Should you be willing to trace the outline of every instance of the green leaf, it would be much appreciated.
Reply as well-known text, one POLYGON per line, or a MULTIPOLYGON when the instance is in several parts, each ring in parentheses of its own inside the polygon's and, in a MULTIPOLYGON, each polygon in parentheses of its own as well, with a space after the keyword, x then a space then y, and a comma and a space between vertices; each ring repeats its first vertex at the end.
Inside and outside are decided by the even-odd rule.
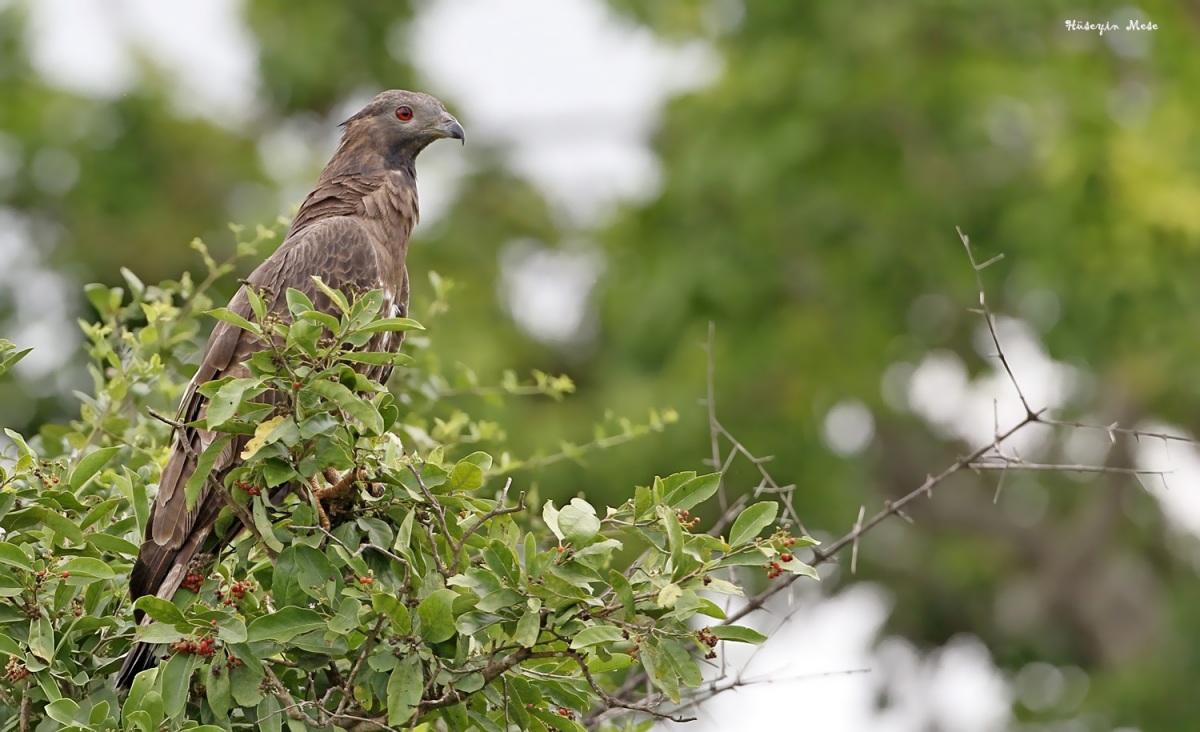
POLYGON ((48 662, 54 662, 55 638, 53 625, 47 617, 31 620, 28 639, 28 645, 31 652, 36 656, 48 662))
POLYGON ((330 581, 338 582, 339 573, 324 553, 312 547, 301 544, 294 544, 284 549, 278 556, 274 569, 271 591, 277 605, 304 605, 311 599, 319 599, 323 590, 330 581))
POLYGON ((721 568, 735 566, 760 566, 770 559, 770 556, 762 549, 753 545, 749 545, 723 557, 717 562, 716 567, 721 568))
POLYGON ((752 629, 743 626, 729 625, 719 625, 712 629, 712 634, 716 637, 722 640, 753 644, 761 644, 768 638, 764 635, 752 629))
POLYGON ((463 491, 473 491, 481 487, 483 483, 484 472, 479 466, 471 462, 463 460, 457 463, 450 473, 449 479, 452 490, 463 491))
POLYGON ((333 618, 329 620, 327 627, 330 632, 345 635, 359 626, 358 618, 363 605, 355 598, 344 598, 333 618))
POLYGON ((193 509, 199 496, 207 482, 218 457, 232 439, 232 435, 224 435, 212 443, 198 458, 196 468, 185 484, 185 501, 189 510, 193 509))
POLYGON ((263 541, 268 547, 276 552, 280 552, 284 549, 284 545, 276 536, 271 522, 266 513, 264 500, 256 499, 252 501, 252 516, 255 526, 258 530, 261 536, 263 541))
POLYGON ((684 540, 682 526, 674 510, 661 505, 658 510, 666 529, 672 569, 672 578, 682 577, 684 572, 683 562, 684 540))
POLYGON ((701 684, 702 678, 698 665, 688 650, 678 641, 672 638, 666 638, 661 642, 662 656, 679 676, 685 685, 695 688, 701 684))
MULTIPOLYGON (((209 429, 221 426, 233 418, 246 399, 255 397, 263 391, 259 380, 250 378, 235 378, 223 382, 214 382, 220 385, 211 396, 206 415, 206 422, 209 429)), ((205 386, 201 388, 201 392, 212 391, 205 386)))
POLYGON ((248 631, 244 622, 240 617, 234 616, 227 616, 218 620, 218 638, 226 643, 245 643, 248 639, 248 631))
POLYGON ((377 435, 382 433, 384 427, 382 417, 374 406, 370 402, 355 395, 350 389, 338 382, 321 379, 307 385, 307 389, 332 402, 352 417, 360 422, 368 433, 377 435))
POLYGON ((111 708, 110 703, 106 700, 100 700, 91 709, 88 720, 90 725, 94 727, 98 727, 104 722, 108 720, 111 708))
POLYGON ((0 564, 5 564, 29 571, 33 571, 33 567, 28 558, 18 546, 7 542, 0 542, 0 564))
POLYGON ((143 708, 143 703, 148 695, 152 692, 159 670, 156 666, 141 672, 135 676, 128 695, 122 709, 122 717, 128 721, 132 713, 143 708))
POLYGON ((333 316, 323 312, 312 309, 308 309, 300 313, 298 317, 301 319, 311 321, 320 325, 325 328, 331 333, 336 334, 341 331, 341 322, 333 316))
POLYGON ((679 703, 680 695, 678 674, 673 670, 668 659, 662 658, 657 643, 648 639, 641 647, 639 657, 654 686, 658 687, 672 702, 679 703))
POLYGON ((17 446, 19 454, 23 457, 36 458, 36 454, 29 446, 21 434, 9 428, 4 428, 5 433, 17 446))
POLYGON ((485 612, 494 612, 500 609, 514 606, 523 603, 527 598, 514 590, 507 588, 503 588, 487 594, 478 601, 475 606, 478 610, 485 612))
POLYGON ((779 505, 773 501, 763 501, 750 506, 743 511, 734 522, 730 532, 729 542, 731 546, 736 547, 749 542, 756 538, 760 531, 769 525, 775 520, 779 505))
POLYGON ((288 288, 285 293, 285 297, 290 314, 295 318, 302 317, 302 314, 307 311, 313 311, 315 308, 310 298, 303 292, 295 288, 288 288))
POLYGON ((108 534, 100 533, 88 533, 84 535, 87 543, 91 544, 98 549, 132 558, 137 555, 139 551, 139 547, 128 540, 108 534))
POLYGON ((79 712, 79 705, 74 701, 67 698, 61 698, 49 704, 45 707, 46 714, 53 720, 65 725, 72 724, 79 712))
POLYGON ((529 714, 537 719, 544 724, 546 728, 557 730, 561 732, 587 732, 586 728, 570 718, 562 716, 547 709, 536 707, 529 710, 529 714))
POLYGON ((339 360, 354 363, 360 363, 374 365, 390 365, 397 366, 410 365, 416 361, 409 355, 402 353, 379 352, 375 351, 348 351, 338 355, 339 360))
POLYGON ((394 726, 404 724, 411 718, 422 698, 425 682, 421 660, 415 653, 404 657, 390 674, 387 685, 388 724, 394 726))
POLYGON ((635 599, 631 584, 625 576, 616 570, 609 570, 609 582, 613 589, 616 599, 620 601, 622 610, 615 617, 620 620, 627 620, 634 616, 635 610, 635 599))
POLYGON ((583 546, 589 543, 599 532, 601 525, 593 507, 582 499, 576 498, 558 512, 558 526, 564 538, 578 546, 583 546))
POLYGON ((309 609, 290 606, 256 619, 250 623, 247 630, 248 642, 252 643, 265 640, 272 640, 280 642, 286 642, 303 633, 325 627, 327 622, 321 615, 309 609))
POLYGON ((547 500, 543 507, 542 517, 545 524, 560 541, 564 540, 564 535, 558 523, 559 512, 551 500, 547 500))
POLYGON ((218 720, 223 720, 227 718, 228 712, 232 705, 232 700, 230 684, 230 674, 223 664, 213 663, 212 667, 217 673, 205 672, 206 684, 206 697, 209 705, 218 720))
POLYGON ((57 571, 75 576, 106 580, 115 578, 115 573, 109 565, 101 560, 87 557, 77 557, 68 561, 59 567, 57 571))
POLYGON ((150 595, 139 598, 134 604, 134 608, 142 611, 153 619, 165 623, 181 623, 186 621, 183 614, 172 602, 150 595))
POLYGON ((712 497, 717 492, 722 477, 718 472, 692 478, 677 488, 669 492, 664 501, 673 508, 679 510, 685 510, 690 509, 712 497))
POLYGON ((168 643, 177 641, 185 637, 185 633, 178 631, 173 624, 158 622, 154 622, 147 625, 139 626, 136 631, 136 636, 139 641, 150 643, 168 643))
POLYGON ((263 477, 267 487, 272 488, 290 480, 299 477, 291 465, 279 459, 268 459, 262 462, 263 468, 263 477))
POLYGON ((254 286, 244 286, 244 291, 252 311, 259 322, 262 322, 266 317, 267 310, 265 301, 259 291, 254 286))
POLYGON ((35 506, 28 509, 29 515, 34 516, 44 527, 54 531, 74 544, 80 544, 84 543, 83 533, 75 522, 55 511, 39 506, 35 506))
POLYGON ((513 641, 522 647, 531 648, 535 645, 540 634, 540 612, 531 608, 527 608, 517 624, 516 629, 513 635, 513 641))
POLYGON ((725 620, 727 616, 724 610, 711 601, 705 598, 700 598, 700 606, 697 610, 697 613, 720 620, 725 620))
POLYGON ((220 320, 257 335, 262 336, 262 331, 259 326, 247 320, 243 317, 224 307, 221 307, 206 311, 206 314, 220 320))
POLYGON ((317 286, 338 308, 343 314, 350 310, 350 305, 343 293, 325 284, 322 278, 314 275, 312 279, 317 286))
POLYGON ((375 611, 387 615, 396 631, 402 634, 407 634, 411 626, 411 618, 407 607, 397 597, 377 591, 372 593, 372 606, 375 611))
POLYGON ((439 643, 449 639, 455 634, 455 620, 452 610, 453 602, 457 595, 453 590, 441 589, 432 593, 420 602, 417 608, 417 613, 420 620, 423 640, 428 643, 439 643))
POLYGON ((380 519, 372 517, 363 517, 356 521, 359 527, 366 531, 368 540, 376 546, 386 550, 393 542, 393 532, 391 526, 387 523, 380 519))
POLYGON ((14 366, 33 350, 32 348, 26 348, 10 354, 0 363, 0 375, 4 374, 14 366))
POLYGON ((198 655, 177 653, 170 657, 164 665, 159 675, 160 689, 164 705, 164 713, 168 719, 174 719, 184 712, 189 695, 192 675, 199 660, 198 655))
POLYGON ((118 445, 95 450, 81 458, 72 472, 68 480, 69 486, 75 490, 79 489, 106 466, 121 449, 118 445))
POLYGON ((615 643, 625 639, 622 630, 616 626, 598 625, 583 629, 572 639, 570 647, 576 650, 598 645, 615 643))
POLYGON ((816 570, 811 566, 793 557, 791 561, 781 563, 781 567, 785 570, 793 574, 809 577, 813 579, 820 579, 816 570))
POLYGON ((266 694, 257 707, 257 714, 259 721, 259 732, 282 732, 282 726, 285 715, 281 711, 280 701, 272 694, 266 694))
POLYGON ((658 594, 657 599, 657 605, 661 608, 669 608, 673 607, 683 591, 678 584, 673 583, 669 583, 662 588, 658 594))
POLYGON ((482 451, 476 451, 465 457, 460 461, 474 464, 481 468, 485 472, 490 469, 493 463, 493 459, 491 455, 482 451))
POLYGON ((400 318, 384 318, 376 320, 356 330, 360 332, 373 333, 387 331, 397 331, 424 330, 424 326, 415 320, 407 318, 400 318))
MULTIPOLYGON (((261 690, 261 684, 264 674, 260 663, 251 659, 243 658, 243 665, 237 666, 229 671, 230 679, 230 687, 233 700, 238 705, 244 707, 252 707, 257 706, 264 696, 261 690)), ((242 654, 237 655, 242 659, 242 654)))
POLYGON ((716 577, 708 576, 708 582, 703 588, 710 592, 731 595, 742 596, 743 592, 741 588, 729 581, 716 577))

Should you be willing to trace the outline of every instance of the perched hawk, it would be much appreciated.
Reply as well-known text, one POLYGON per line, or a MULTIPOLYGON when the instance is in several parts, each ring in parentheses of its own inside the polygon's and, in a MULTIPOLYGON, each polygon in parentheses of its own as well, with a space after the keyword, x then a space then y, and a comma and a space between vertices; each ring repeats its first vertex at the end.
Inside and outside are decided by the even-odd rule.
MULTIPOLYGON (((418 219, 415 158, 428 144, 442 137, 466 141, 463 128, 438 99, 422 93, 394 90, 381 93, 344 124, 344 133, 337 150, 299 210, 281 247, 249 275, 247 282, 266 297, 269 309, 287 318, 285 294, 290 287, 304 292, 318 309, 336 315, 336 308, 311 279, 316 274, 334 289, 363 292, 379 288, 385 292, 385 313, 397 316, 407 315, 409 286, 405 259, 411 232, 418 219)), ((219 436, 201 428, 185 427, 177 429, 130 582, 132 599, 151 594, 169 600, 180 587, 192 559, 200 552, 224 504, 221 496, 205 487, 191 510, 187 509, 184 486, 196 468, 196 458, 219 436)), ((205 418, 208 400, 196 390, 201 384, 228 376, 249 376, 243 362, 264 346, 254 335, 225 322, 218 323, 209 340, 198 370, 182 397, 178 421, 186 424, 205 418)), ((117 678, 118 686, 128 687, 137 673, 156 664, 153 644, 136 644, 127 656, 117 678)), ((231 442, 216 459, 212 475, 219 481, 236 465, 247 438, 243 436, 231 442)), ((369 346, 373 351, 398 350, 403 333, 387 332, 369 346)), ((244 287, 233 298, 227 308, 248 320, 253 316, 244 287)), ((391 368, 375 366, 369 376, 385 382, 391 368)))

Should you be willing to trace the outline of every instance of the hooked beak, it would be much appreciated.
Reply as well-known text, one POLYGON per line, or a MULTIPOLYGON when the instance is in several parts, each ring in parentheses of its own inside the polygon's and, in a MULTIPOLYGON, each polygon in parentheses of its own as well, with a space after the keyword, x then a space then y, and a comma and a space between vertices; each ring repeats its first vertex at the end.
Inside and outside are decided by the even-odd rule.
POLYGON ((452 116, 447 114, 436 129, 440 136, 460 140, 465 146, 465 131, 459 122, 452 116))

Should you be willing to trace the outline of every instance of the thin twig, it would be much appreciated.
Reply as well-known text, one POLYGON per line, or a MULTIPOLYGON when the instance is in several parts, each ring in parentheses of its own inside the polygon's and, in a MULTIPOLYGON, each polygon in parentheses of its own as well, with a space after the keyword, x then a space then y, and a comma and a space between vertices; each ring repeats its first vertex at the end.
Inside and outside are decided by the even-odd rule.
POLYGON ((511 476, 506 481, 496 505, 490 510, 476 519, 464 532, 462 538, 452 545, 454 557, 451 569, 451 574, 457 574, 460 562, 462 550, 470 536, 492 519, 502 515, 518 513, 525 510, 525 494, 522 490, 515 506, 507 507, 503 505, 512 481, 511 476))

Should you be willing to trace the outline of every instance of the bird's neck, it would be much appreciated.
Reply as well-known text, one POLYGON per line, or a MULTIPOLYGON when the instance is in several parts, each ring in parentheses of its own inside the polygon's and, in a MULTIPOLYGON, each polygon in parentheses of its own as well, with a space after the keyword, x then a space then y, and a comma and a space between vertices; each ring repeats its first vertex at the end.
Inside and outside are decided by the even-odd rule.
POLYGON ((336 154, 320 177, 316 186, 302 204, 291 226, 290 235, 317 221, 333 216, 354 216, 363 218, 381 226, 389 241, 396 241, 396 245, 406 250, 408 237, 419 216, 415 168, 411 160, 396 167, 381 159, 373 160, 358 155, 346 160, 336 154))

